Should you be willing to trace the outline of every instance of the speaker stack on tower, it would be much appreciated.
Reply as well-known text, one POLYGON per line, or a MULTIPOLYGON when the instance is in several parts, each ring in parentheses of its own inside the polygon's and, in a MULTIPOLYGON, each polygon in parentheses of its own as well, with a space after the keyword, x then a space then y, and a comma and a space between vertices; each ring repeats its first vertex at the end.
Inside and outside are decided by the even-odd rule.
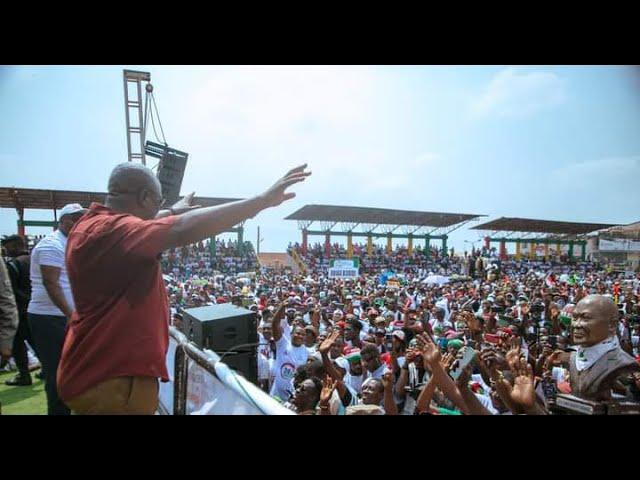
POLYGON ((256 312, 227 303, 217 305, 187 309, 183 310, 183 331, 189 340, 195 343, 199 348, 212 350, 217 354, 224 357, 222 361, 232 369, 240 373, 249 381, 257 384, 257 345, 251 346, 245 344, 258 344, 256 312))
POLYGON ((160 159, 157 173, 157 177, 161 184, 163 196, 168 206, 178 201, 188 158, 188 153, 163 145, 148 141, 145 143, 145 154, 160 159))

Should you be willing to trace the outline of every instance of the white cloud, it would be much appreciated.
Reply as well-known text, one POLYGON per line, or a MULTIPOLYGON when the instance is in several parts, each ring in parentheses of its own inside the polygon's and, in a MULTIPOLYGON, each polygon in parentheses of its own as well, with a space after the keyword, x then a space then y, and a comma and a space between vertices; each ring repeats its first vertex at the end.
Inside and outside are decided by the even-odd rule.
POLYGON ((567 97, 565 81, 556 74, 549 72, 528 72, 510 67, 501 71, 493 77, 482 96, 473 103, 471 107, 472 113, 478 116, 482 116, 494 114, 503 117, 521 117, 530 115, 539 111, 555 107, 565 102, 567 97))

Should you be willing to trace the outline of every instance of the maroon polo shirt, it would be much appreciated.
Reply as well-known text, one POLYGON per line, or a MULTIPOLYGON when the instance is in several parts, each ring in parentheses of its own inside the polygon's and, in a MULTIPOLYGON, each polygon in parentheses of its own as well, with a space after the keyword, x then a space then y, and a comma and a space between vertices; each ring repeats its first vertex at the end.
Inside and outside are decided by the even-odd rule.
POLYGON ((124 376, 149 376, 168 381, 165 358, 168 347, 169 306, 160 266, 159 257, 169 230, 177 217, 173 216, 146 221, 132 215, 119 213, 93 202, 88 212, 76 224, 69 235, 66 253, 66 264, 76 309, 68 325, 57 377, 58 390, 62 400, 69 400, 102 382, 112 378, 124 376))

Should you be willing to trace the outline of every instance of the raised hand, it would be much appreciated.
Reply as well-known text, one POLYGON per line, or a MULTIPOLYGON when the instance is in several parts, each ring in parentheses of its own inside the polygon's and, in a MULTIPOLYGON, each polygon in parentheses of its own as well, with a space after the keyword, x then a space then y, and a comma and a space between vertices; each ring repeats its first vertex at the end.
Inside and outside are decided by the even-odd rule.
POLYGON ((393 372, 391 371, 387 371, 381 378, 381 380, 385 390, 390 389, 393 385, 394 379, 393 372))
POLYGON ((561 350, 557 350, 547 356, 544 362, 544 370, 547 371, 551 371, 554 365, 558 364, 560 360, 561 354, 562 356, 565 352, 561 350))
POLYGON ((409 347, 405 352, 405 361, 407 365, 414 362, 419 354, 419 352, 417 352, 415 348, 411 347, 409 347))
POLYGON ((441 361, 441 354, 439 349, 437 345, 435 345, 429 336, 425 334, 416 336, 418 345, 422 352, 424 362, 426 367, 431 368, 431 366, 441 361))
POLYGON ((514 385, 511 391, 510 397, 512 402, 525 410, 527 410, 533 407, 536 399, 535 395, 533 370, 530 364, 525 359, 521 359, 514 366, 513 372, 514 378, 514 385))
POLYGON ((460 314, 467 325, 467 326, 472 333, 477 333, 482 331, 482 326, 479 321, 473 313, 464 311, 460 314))
POLYGON ((469 381, 470 381, 473 369, 473 362, 471 362, 463 369, 456 381, 457 386, 462 389, 463 388, 468 388, 469 381))
POLYGON ((304 164, 289 171, 285 176, 280 179, 262 195, 268 208, 280 205, 282 203, 295 197, 295 192, 285 193, 285 190, 289 187, 304 180, 312 173, 304 171, 308 164, 304 164))
POLYGON ((320 405, 327 406, 334 391, 337 385, 337 381, 333 380, 328 374, 323 381, 323 387, 321 391, 320 398, 320 405))
POLYGON ((171 208, 173 215, 179 215, 188 211, 203 207, 200 205, 192 205, 195 192, 191 192, 183 197, 183 198, 177 201, 171 208))
POLYGON ((446 372, 449 372, 454 363, 456 359, 456 356, 450 353, 446 353, 443 357, 441 361, 441 364, 446 372))
POLYGON ((514 371, 514 366, 519 362, 521 355, 521 342, 519 337, 513 337, 506 341, 506 345, 509 349, 506 354, 505 357, 510 369, 514 371))
POLYGON ((340 331, 338 330, 334 330, 329 336, 329 337, 324 340, 320 345, 318 349, 318 350, 321 354, 325 354, 328 353, 338 337, 340 336, 340 331))
POLYGON ((318 328, 319 328, 320 322, 321 312, 320 308, 316 306, 313 311, 311 318, 311 323, 318 328))
POLYGON ((284 315, 286 307, 286 302, 281 302, 276 310, 275 309, 274 316, 274 320, 282 320, 284 317, 284 315))

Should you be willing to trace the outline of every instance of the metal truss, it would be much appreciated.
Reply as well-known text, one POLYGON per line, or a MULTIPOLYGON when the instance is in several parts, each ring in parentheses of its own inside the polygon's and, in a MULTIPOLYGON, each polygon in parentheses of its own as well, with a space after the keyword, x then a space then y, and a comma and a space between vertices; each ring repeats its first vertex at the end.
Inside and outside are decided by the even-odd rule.
POLYGON ((341 225, 342 230, 346 232, 353 232, 353 231, 359 224, 358 222, 354 223, 355 222, 342 222, 341 225))
POLYGON ((414 235, 422 228, 424 227, 420 226, 405 225, 404 227, 403 225, 402 232, 406 235, 414 235))
POLYGON ((320 221, 321 229, 324 231, 328 233, 332 230, 331 229, 339 222, 328 222, 322 221, 321 223, 320 221))
POLYGON ((297 221, 298 225, 298 229, 302 230, 306 230, 310 227, 313 222, 312 220, 299 220, 297 221))
POLYGON ((383 233, 387 235, 392 233, 400 227, 400 225, 395 225, 381 224, 383 225, 379 225, 383 233))
POLYGON ((364 234, 365 233, 369 233, 374 234, 374 230, 379 226, 379 224, 367 223, 361 223, 361 228, 364 234))

